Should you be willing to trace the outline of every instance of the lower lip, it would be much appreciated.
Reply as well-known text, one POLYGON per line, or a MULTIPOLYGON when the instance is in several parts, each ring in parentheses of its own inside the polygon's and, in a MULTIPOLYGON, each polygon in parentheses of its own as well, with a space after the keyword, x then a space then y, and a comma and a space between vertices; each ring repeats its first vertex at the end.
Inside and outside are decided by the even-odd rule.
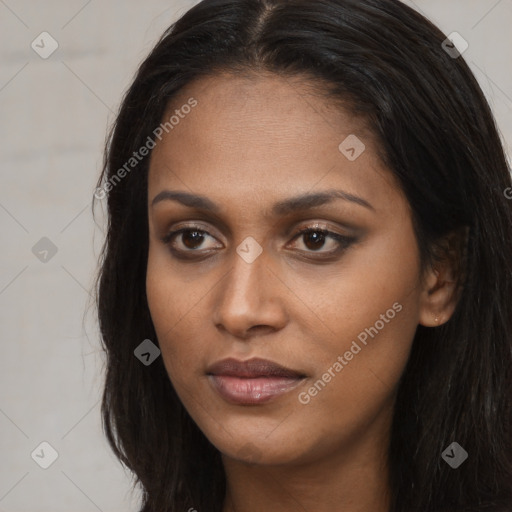
POLYGON ((215 375, 209 375, 209 379, 215 388, 224 399, 231 403, 239 405, 247 405, 264 403, 284 394, 298 386, 303 380, 303 378, 268 377, 248 378, 243 378, 231 376, 215 375))

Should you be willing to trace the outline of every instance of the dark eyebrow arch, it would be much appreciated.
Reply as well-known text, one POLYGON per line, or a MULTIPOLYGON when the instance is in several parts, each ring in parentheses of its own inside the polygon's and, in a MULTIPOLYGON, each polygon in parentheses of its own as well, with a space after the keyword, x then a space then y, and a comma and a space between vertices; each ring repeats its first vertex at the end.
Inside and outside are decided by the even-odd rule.
POLYGON ((329 203, 336 199, 341 199, 346 200, 375 211, 374 207, 369 202, 362 198, 341 190, 335 190, 333 189, 315 193, 308 193, 287 199, 274 204, 271 211, 274 216, 283 216, 287 214, 302 210, 306 210, 329 203))
POLYGON ((186 206, 193 208, 201 209, 218 213, 220 212, 220 207, 215 203, 209 199, 203 196, 192 194, 187 192, 177 191, 163 190, 154 197, 151 204, 152 207, 161 201, 168 200, 176 201, 186 206))
MULTIPOLYGON (((309 209, 329 203, 336 199, 341 199, 346 200, 375 211, 374 207, 364 199, 344 191, 333 189, 315 193, 308 193, 294 197, 275 203, 271 210, 271 214, 275 216, 282 216, 299 211, 309 209)), ((161 201, 168 200, 176 201, 188 207, 205 210, 216 213, 220 213, 221 209, 218 205, 206 197, 181 191, 163 190, 154 197, 151 203, 152 207, 161 201)))

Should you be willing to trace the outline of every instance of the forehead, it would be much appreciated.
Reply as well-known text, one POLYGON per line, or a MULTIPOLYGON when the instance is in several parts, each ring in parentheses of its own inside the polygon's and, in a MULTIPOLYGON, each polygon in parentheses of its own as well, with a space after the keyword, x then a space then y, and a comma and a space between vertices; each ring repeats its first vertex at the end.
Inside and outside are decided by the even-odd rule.
POLYGON ((150 200, 163 188, 172 188, 229 200, 270 197, 277 198, 304 193, 317 188, 342 188, 349 193, 364 192, 370 202, 383 193, 383 181, 390 187, 395 187, 391 176, 378 159, 374 139, 361 121, 332 101, 315 92, 315 85, 301 80, 270 75, 236 76, 225 74, 200 79, 187 86, 174 98, 162 120, 168 120, 173 114, 175 123, 157 144, 151 156, 148 186, 150 200), (346 140, 361 154, 355 159, 348 159, 345 150, 346 140), (183 107, 192 101, 198 102, 192 109, 183 107))

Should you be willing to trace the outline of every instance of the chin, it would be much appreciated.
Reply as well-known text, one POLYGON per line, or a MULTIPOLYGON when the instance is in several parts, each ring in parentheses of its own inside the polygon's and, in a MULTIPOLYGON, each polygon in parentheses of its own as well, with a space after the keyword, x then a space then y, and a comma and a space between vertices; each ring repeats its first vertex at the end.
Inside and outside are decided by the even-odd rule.
POLYGON ((212 443, 221 453, 225 457, 249 464, 266 465, 284 465, 297 463, 307 458, 308 447, 303 440, 295 440, 291 437, 291 433, 284 430, 278 434, 272 434, 269 438, 264 435, 250 434, 250 430, 243 430, 243 435, 224 436, 222 439, 215 439, 209 438, 212 443))

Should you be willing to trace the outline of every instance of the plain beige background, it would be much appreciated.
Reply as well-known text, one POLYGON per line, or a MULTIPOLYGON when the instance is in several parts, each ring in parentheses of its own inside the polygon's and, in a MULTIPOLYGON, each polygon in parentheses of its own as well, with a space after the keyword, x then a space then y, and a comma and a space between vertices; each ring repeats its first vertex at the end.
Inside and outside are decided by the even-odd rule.
MULTIPOLYGON (((1 444, 0 477, 0 512, 137 512, 137 494, 130 494, 130 480, 112 455, 102 434, 99 411, 103 362, 93 308, 85 314, 103 235, 101 214, 96 226, 91 215, 91 199, 100 169, 106 131, 135 70, 165 28, 195 2, 172 0, 89 0, 51 0, 43 2, 24 0, 0 0, 0 54, 1 164, 0 221, 2 240, 0 255, 0 308, 2 347, 0 362, 0 422, 1 444), (49 58, 42 59, 30 46, 34 39, 43 52, 38 35, 47 31, 60 46, 49 58), (59 455, 51 466, 43 470, 30 455, 44 453, 48 461, 52 451, 39 444, 46 440, 59 455), (36 257, 32 248, 45 236, 57 250, 36 257)), ((512 146, 512 69, 510 63, 512 44, 512 0, 411 0, 407 2, 434 21, 447 34, 457 30, 470 44, 464 55, 490 101, 507 148, 512 146)), ((45 36, 44 52, 50 50, 52 41, 45 36)))

